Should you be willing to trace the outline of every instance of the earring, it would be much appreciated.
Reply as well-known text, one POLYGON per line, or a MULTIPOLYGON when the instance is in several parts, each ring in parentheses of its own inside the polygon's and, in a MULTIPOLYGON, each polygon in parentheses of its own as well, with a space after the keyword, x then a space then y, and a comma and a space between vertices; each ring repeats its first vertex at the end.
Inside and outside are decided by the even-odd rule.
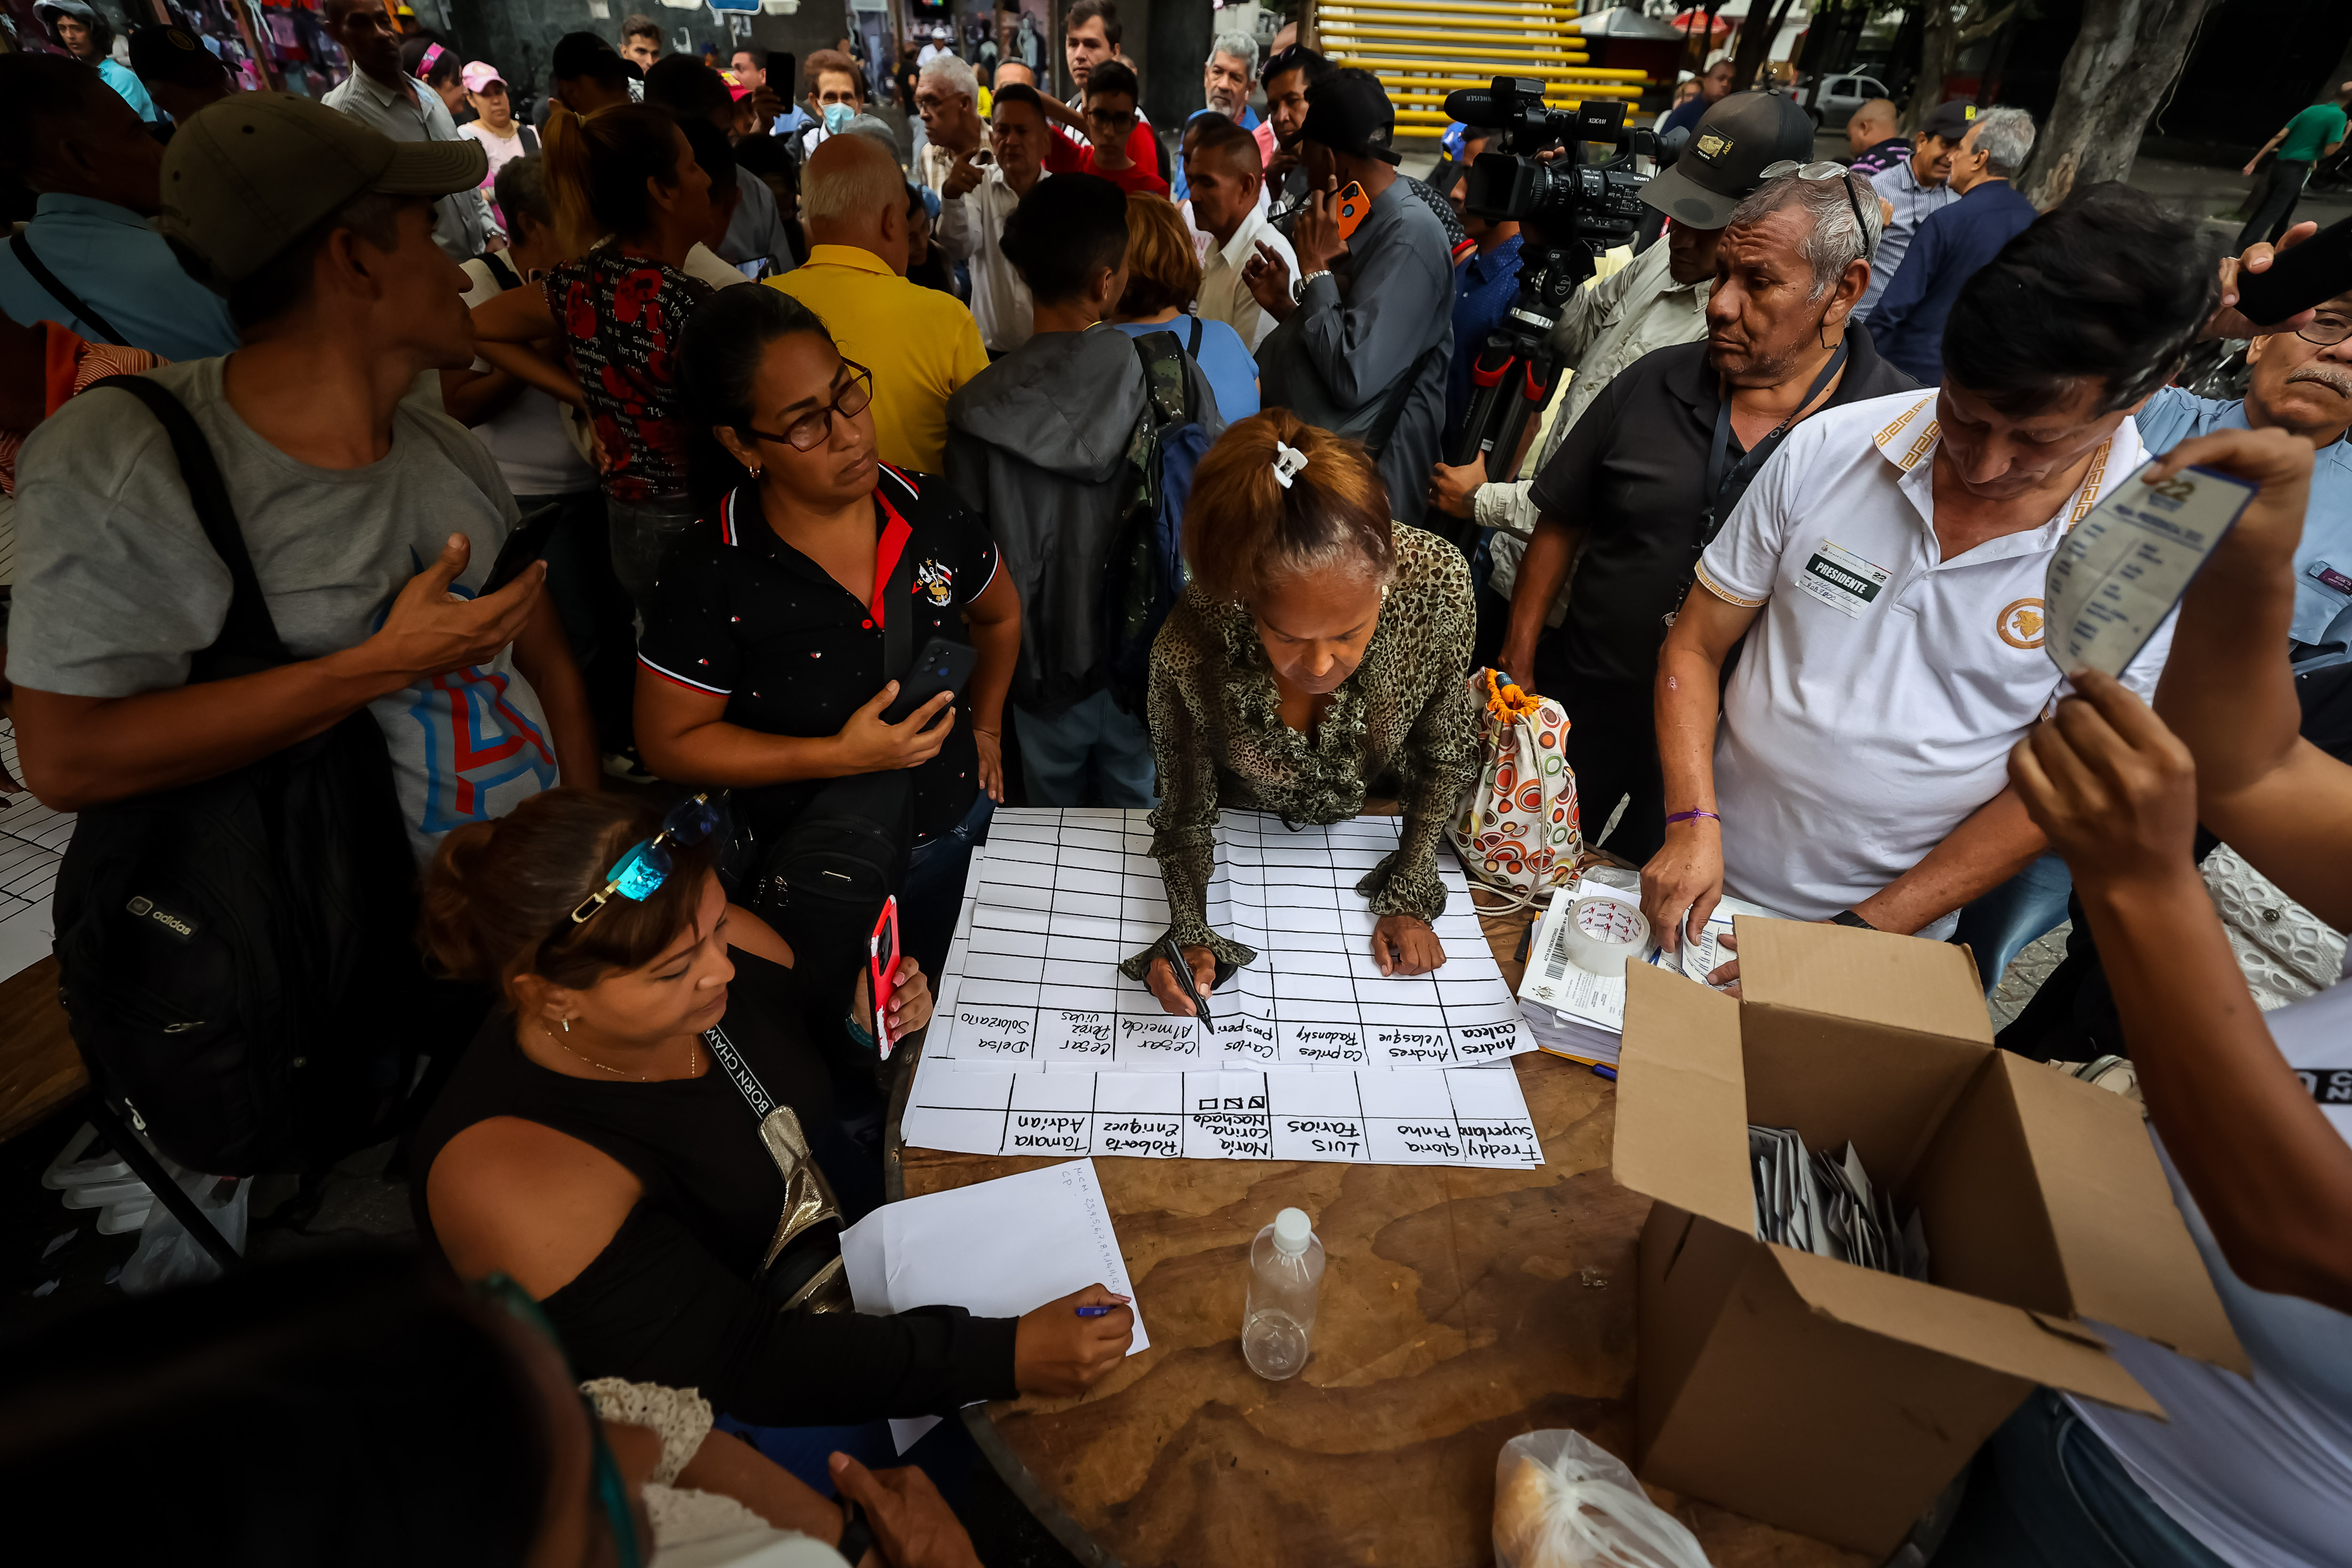
POLYGON ((570 1026, 571 1021, 568 1016, 561 1020, 563 1032, 567 1034, 571 1032, 570 1026))
POLYGON ((762 467, 751 467, 748 470, 749 476, 756 479, 761 477, 763 471, 762 467))

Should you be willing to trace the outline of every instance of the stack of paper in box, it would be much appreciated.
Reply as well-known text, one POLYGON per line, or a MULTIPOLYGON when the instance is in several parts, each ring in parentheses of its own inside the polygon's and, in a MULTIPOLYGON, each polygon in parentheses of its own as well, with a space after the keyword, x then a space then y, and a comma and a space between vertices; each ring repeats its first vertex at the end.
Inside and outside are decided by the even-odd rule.
POLYGON ((1733 955, 1720 947, 1735 914, 1780 918, 1759 906, 1726 896, 1711 914, 1703 934, 1670 954, 1663 952, 1641 913, 1638 888, 1619 887, 1605 878, 1633 881, 1635 874, 1611 868, 1589 872, 1576 884, 1556 890, 1531 934, 1527 966, 1517 995, 1531 1037, 1542 1050, 1580 1061, 1613 1067, 1618 1060, 1626 994, 1624 966, 1627 962, 1647 962, 1699 981, 1733 955))

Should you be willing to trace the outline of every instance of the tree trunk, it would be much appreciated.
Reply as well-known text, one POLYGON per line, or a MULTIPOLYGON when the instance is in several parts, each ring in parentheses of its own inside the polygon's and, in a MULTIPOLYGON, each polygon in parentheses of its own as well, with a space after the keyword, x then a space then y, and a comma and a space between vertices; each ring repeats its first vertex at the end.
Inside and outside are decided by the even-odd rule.
POLYGON ((1778 0, 1776 5, 1764 0, 1752 0, 1733 48, 1734 75, 1731 90, 1743 91, 1755 85, 1759 72, 1769 63, 1770 47, 1783 27, 1792 0, 1778 0))
POLYGON ((2044 210, 2061 202, 2077 185, 2126 177, 2149 117, 2164 103, 2183 68, 2210 0, 2086 0, 2081 27, 2061 69, 2059 93, 2019 188, 2044 210))
MULTIPOLYGON (((1944 98, 1944 82, 1963 47, 1993 35, 2010 21, 2019 7, 2014 0, 1988 15, 1985 0, 1972 0, 1956 20, 1950 6, 1935 0, 1926 7, 1921 50, 1921 66, 1903 122, 1905 132, 1916 131, 1944 98)), ((2103 0, 2088 0, 2093 9, 2103 0)))

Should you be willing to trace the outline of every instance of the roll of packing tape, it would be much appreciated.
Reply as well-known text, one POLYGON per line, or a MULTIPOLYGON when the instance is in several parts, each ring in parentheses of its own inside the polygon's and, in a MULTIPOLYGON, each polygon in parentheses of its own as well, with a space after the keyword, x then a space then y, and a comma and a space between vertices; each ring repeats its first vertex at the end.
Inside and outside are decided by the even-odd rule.
POLYGON ((1612 977, 1622 975, 1627 958, 1638 958, 1645 952, 1651 931, 1646 918, 1635 905, 1616 899, 1597 895, 1581 898, 1572 906, 1560 939, 1568 958, 1580 968, 1595 974, 1612 977))

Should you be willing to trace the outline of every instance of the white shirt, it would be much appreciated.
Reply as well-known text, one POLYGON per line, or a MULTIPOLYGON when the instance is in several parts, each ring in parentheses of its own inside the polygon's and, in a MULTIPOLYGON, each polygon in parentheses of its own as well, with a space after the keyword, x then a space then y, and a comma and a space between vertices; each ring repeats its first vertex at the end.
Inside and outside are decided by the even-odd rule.
POLYGON ((1197 310, 1202 320, 1223 321, 1232 326, 1252 352, 1279 323, 1258 304, 1242 278, 1261 242, 1283 258, 1293 279, 1299 276, 1299 266, 1291 245, 1283 235, 1265 221, 1264 203, 1245 216, 1229 241, 1222 247, 1212 247, 1205 258, 1197 310))
MULTIPOLYGON (((1830 409, 1795 426, 1703 555, 1697 582, 1731 604, 1762 607, 1725 697, 1713 757, 1727 892, 1806 920, 1823 920, 1874 895, 1909 869, 2005 785, 2008 752, 2062 694, 2065 684, 2044 647, 2043 582, 2057 544, 2109 487, 2140 469, 2145 450, 2129 418, 2096 453, 2077 493, 2047 522, 1943 560, 1932 524, 1937 393, 1928 388, 1830 409)), ((2151 695, 2172 637, 2169 616, 2122 679, 2143 697, 2151 695)), ((1918 933, 1940 940, 1957 921, 1955 912, 1918 933)))
POLYGON ((1024 344, 1033 333, 1033 302, 1028 288, 1001 247, 1004 226, 1021 199, 1007 183, 1001 165, 991 164, 982 182, 963 195, 944 202, 934 237, 950 258, 969 261, 971 284, 971 306, 987 349, 1000 355, 1024 344))
MULTIPOLYGON (((321 101, 397 142, 453 142, 463 140, 438 93, 421 83, 412 83, 406 99, 355 68, 345 80, 326 93, 321 101)), ((504 232, 492 216, 487 196, 479 188, 435 200, 435 240, 446 255, 460 262, 484 253, 490 237, 504 232)))
MULTIPOLYGON (((563 428, 561 405, 550 394, 527 384, 503 410, 470 427, 496 462, 509 489, 518 496, 542 496, 595 490, 598 478, 563 428)), ((462 298, 471 309, 504 291, 488 263, 476 258, 462 264, 470 286, 462 298)), ((478 357, 471 368, 486 373, 494 367, 478 357)))
MULTIPOLYGON (((2258 1290, 2238 1279, 2158 1141, 2158 1152, 2176 1199, 2254 1371, 2251 1381, 2103 1324, 2116 1358, 2166 1410, 2168 1423, 2075 1399, 2069 1403, 2116 1454, 2132 1479, 2180 1526, 2233 1568, 2284 1568, 2346 1560, 2352 1548, 2352 1317, 2304 1299, 2258 1290)), ((2273 1041, 2315 1094, 2336 1133, 2352 1141, 2352 984, 2334 987, 2265 1016, 2273 1041)))

